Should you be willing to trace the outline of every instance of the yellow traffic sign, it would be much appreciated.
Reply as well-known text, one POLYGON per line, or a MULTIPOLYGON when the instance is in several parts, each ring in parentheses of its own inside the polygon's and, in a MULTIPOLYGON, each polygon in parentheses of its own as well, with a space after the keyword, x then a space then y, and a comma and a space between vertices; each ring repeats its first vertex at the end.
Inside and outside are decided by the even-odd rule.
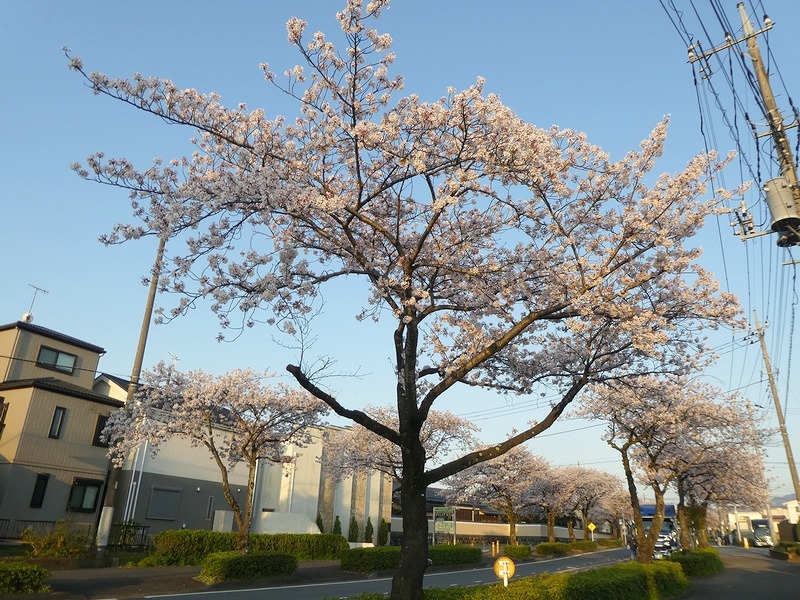
POLYGON ((589 530, 593 532, 596 528, 596 526, 595 524, 590 522, 588 525, 589 530))
POLYGON ((515 571, 515 565, 512 559, 501 555, 494 563, 494 571, 497 577, 504 579, 504 586, 508 586, 508 579, 514 575, 515 571))

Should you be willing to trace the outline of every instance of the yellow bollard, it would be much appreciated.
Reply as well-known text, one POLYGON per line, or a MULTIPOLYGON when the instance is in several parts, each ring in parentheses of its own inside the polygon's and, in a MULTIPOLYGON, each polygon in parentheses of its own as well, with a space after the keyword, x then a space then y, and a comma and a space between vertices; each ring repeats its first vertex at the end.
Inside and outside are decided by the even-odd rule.
POLYGON ((749 547, 749 538, 745 537, 743 539, 743 547, 746 549, 750 548, 749 547))

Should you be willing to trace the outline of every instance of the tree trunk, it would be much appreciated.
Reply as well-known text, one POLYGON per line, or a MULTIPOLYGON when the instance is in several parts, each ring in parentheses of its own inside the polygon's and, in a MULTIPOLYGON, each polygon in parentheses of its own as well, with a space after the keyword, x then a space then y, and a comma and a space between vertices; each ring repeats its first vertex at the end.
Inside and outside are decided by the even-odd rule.
POLYGON ((403 477, 401 481, 401 502, 403 530, 401 555, 399 564, 393 579, 390 599, 395 600, 423 600, 423 577, 428 564, 428 521, 426 507, 426 488, 422 470, 425 464, 422 460, 423 467, 415 469, 404 460, 403 477))
POLYGON ((555 534, 555 512, 551 509, 547 509, 547 524, 548 538, 549 542, 553 543, 556 541, 555 534))
POLYGON ((696 506, 696 514, 697 524, 696 531, 698 548, 709 548, 709 542, 707 532, 707 504, 701 504, 696 506))
POLYGON ((681 547, 685 550, 689 550, 692 545, 690 534, 691 528, 687 517, 686 496, 683 484, 682 478, 678 477, 677 482, 678 500, 677 511, 678 522, 680 529, 680 541, 681 547))
POLYGON ((567 521, 568 531, 568 532, 570 543, 575 543, 576 539, 574 531, 574 528, 573 517, 568 517, 567 521))

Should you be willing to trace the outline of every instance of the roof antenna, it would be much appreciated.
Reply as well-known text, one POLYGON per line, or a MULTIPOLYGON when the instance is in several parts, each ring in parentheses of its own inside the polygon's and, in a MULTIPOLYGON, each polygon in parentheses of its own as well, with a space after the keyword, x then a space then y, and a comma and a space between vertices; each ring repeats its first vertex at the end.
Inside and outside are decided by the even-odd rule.
POLYGON ((34 317, 32 311, 33 307, 36 297, 39 292, 43 292, 45 294, 49 294, 49 291, 31 284, 27 284, 31 287, 35 289, 32 301, 28 312, 24 313, 22 317, 22 321, 26 323, 31 323, 34 317))

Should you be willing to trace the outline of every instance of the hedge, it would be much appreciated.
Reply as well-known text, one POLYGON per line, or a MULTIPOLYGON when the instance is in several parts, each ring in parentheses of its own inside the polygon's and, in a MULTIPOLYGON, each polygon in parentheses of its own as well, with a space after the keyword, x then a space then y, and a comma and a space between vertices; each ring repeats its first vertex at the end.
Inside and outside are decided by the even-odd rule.
POLYGON ((574 551, 585 552, 591 552, 597 550, 597 543, 593 541, 589 540, 579 541, 573 542, 569 544, 569 549, 574 551))
POLYGON ((523 560, 531 557, 531 550, 530 546, 526 545, 506 545, 503 549, 503 554, 509 558, 513 560, 523 560))
POLYGON ((5 594, 50 592, 50 586, 43 583, 52 575, 48 570, 38 565, 33 565, 23 562, 0 562, 0 593, 5 594))
MULTIPOLYGON (((154 552, 147 560, 147 564, 162 565, 195 565, 202 564, 206 557, 213 553, 236 551, 239 534, 231 532, 217 532, 205 530, 169 530, 156 534, 153 538, 154 552)), ((291 555, 300 560, 334 560, 339 558, 349 545, 341 535, 329 534, 250 534, 249 547, 251 553, 272 552, 291 555)))
POLYGON ((198 579, 209 584, 228 580, 247 579, 259 579, 276 576, 285 576, 292 575, 297 567, 297 558, 286 554, 260 552, 244 554, 234 551, 211 554, 206 559, 198 579))
POLYGON ((535 549, 536 555, 547 556, 551 556, 567 554, 570 550, 569 544, 558 542, 542 542, 536 545, 535 549))
POLYGON ((604 538, 597 541, 599 546, 609 548, 619 548, 623 546, 623 541, 620 539, 608 539, 604 538))
MULTIPOLYGON (((644 600, 677 596, 688 588, 688 580, 677 563, 659 562, 651 565, 636 563, 626 563, 573 573, 546 574, 512 580, 506 589, 500 584, 485 586, 424 589, 424 600, 529 600, 534 598, 538 600, 603 600, 607 599, 644 600)), ((358 600, 385 600, 385 594, 362 594, 358 600)))
POLYGON ((668 561, 674 562, 679 564, 686 575, 690 577, 703 577, 716 574, 723 570, 724 566, 719 556, 718 552, 715 548, 709 547, 685 553, 674 553, 667 557, 668 561))
MULTIPOLYGON (((400 559, 401 548, 396 546, 386 547, 349 548, 341 557, 341 566, 343 570, 369 573, 396 569, 400 559)), ((457 544, 458 545, 437 545, 428 547, 428 557, 432 566, 443 566, 473 564, 479 564, 482 559, 482 552, 480 548, 457 544)))

